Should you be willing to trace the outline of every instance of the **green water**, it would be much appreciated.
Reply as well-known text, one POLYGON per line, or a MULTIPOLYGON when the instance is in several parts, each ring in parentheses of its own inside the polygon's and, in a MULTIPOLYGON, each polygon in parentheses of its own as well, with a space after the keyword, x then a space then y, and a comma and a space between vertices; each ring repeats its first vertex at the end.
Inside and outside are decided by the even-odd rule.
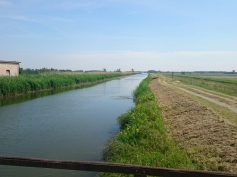
MULTIPOLYGON (((144 73, 106 82, 95 86, 63 92, 52 95, 37 98, 23 102, 2 106, 0 108, 0 156, 15 156, 26 157, 43 158, 57 160, 92 160, 98 161, 102 160, 103 152, 107 142, 118 132, 119 126, 117 122, 117 117, 123 113, 127 112, 133 105, 132 92, 146 76, 144 73)), ((95 176, 95 173, 59 170, 16 167, 0 166, 0 176, 7 177, 58 177, 91 176, 95 176)))

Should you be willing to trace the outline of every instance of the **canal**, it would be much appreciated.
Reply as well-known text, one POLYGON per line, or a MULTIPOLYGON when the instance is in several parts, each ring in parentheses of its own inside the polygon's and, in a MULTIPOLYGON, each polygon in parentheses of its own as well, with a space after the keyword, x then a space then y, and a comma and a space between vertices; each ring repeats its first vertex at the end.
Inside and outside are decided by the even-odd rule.
MULTIPOLYGON (((23 102, 0 107, 0 156, 15 156, 41 158, 56 160, 87 160, 100 161, 103 157, 103 151, 109 141, 119 130, 117 119, 120 115, 128 111, 134 105, 132 97, 133 91, 146 76, 146 74, 139 74, 110 81, 87 88, 73 90, 34 99, 23 102)), ((16 167, 0 166, 0 176, 9 177, 68 177, 81 176, 88 177, 95 176, 95 173, 82 172, 59 170, 16 167)))

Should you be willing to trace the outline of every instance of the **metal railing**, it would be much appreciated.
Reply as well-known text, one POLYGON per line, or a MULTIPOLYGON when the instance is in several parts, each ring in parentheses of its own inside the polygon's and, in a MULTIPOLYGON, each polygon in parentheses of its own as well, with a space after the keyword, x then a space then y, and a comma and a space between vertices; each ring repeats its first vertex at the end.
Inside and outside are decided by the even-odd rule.
POLYGON ((156 176, 171 177, 237 177, 237 174, 221 172, 202 171, 186 170, 177 169, 163 168, 158 168, 150 167, 135 165, 129 165, 113 163, 103 162, 78 161, 61 161, 41 159, 30 158, 10 157, 0 157, 0 165, 16 166, 29 167, 46 168, 55 169, 74 170, 83 171, 104 172, 115 173, 128 174, 132 174, 136 177, 156 176))

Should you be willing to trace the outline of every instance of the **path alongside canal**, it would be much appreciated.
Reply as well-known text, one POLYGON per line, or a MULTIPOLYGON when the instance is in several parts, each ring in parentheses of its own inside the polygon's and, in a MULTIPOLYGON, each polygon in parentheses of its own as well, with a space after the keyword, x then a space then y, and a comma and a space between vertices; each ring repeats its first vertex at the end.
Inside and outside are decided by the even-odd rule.
POLYGON ((203 105, 183 91, 179 90, 175 87, 166 83, 158 78, 152 81, 151 87, 158 100, 163 112, 165 123, 171 135, 179 145, 181 147, 186 150, 191 157, 196 161, 202 163, 204 168, 210 170, 215 170, 237 172, 237 161, 236 163, 237 155, 237 130, 236 126, 225 120, 225 119, 203 105))

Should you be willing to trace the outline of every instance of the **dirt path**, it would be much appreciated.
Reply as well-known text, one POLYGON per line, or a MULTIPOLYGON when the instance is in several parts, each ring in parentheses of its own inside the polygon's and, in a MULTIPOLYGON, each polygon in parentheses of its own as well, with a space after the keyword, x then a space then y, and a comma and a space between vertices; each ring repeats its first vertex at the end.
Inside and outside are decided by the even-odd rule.
POLYGON ((221 106, 228 108, 231 111, 237 113, 237 98, 235 97, 228 98, 223 96, 212 93, 207 91, 208 90, 194 88, 191 86, 187 86, 180 83, 179 84, 175 83, 177 84, 173 84, 174 86, 179 88, 186 92, 196 96, 198 96, 209 101, 221 106))
POLYGON ((226 171, 237 172, 237 127, 230 124, 226 121, 210 110, 200 104, 185 93, 183 92, 177 91, 177 88, 168 85, 158 79, 154 79, 151 84, 151 88, 155 94, 162 109, 165 123, 170 134, 181 147, 187 150, 187 153, 191 156, 194 161, 199 162, 204 169, 213 170, 222 170, 226 171))

